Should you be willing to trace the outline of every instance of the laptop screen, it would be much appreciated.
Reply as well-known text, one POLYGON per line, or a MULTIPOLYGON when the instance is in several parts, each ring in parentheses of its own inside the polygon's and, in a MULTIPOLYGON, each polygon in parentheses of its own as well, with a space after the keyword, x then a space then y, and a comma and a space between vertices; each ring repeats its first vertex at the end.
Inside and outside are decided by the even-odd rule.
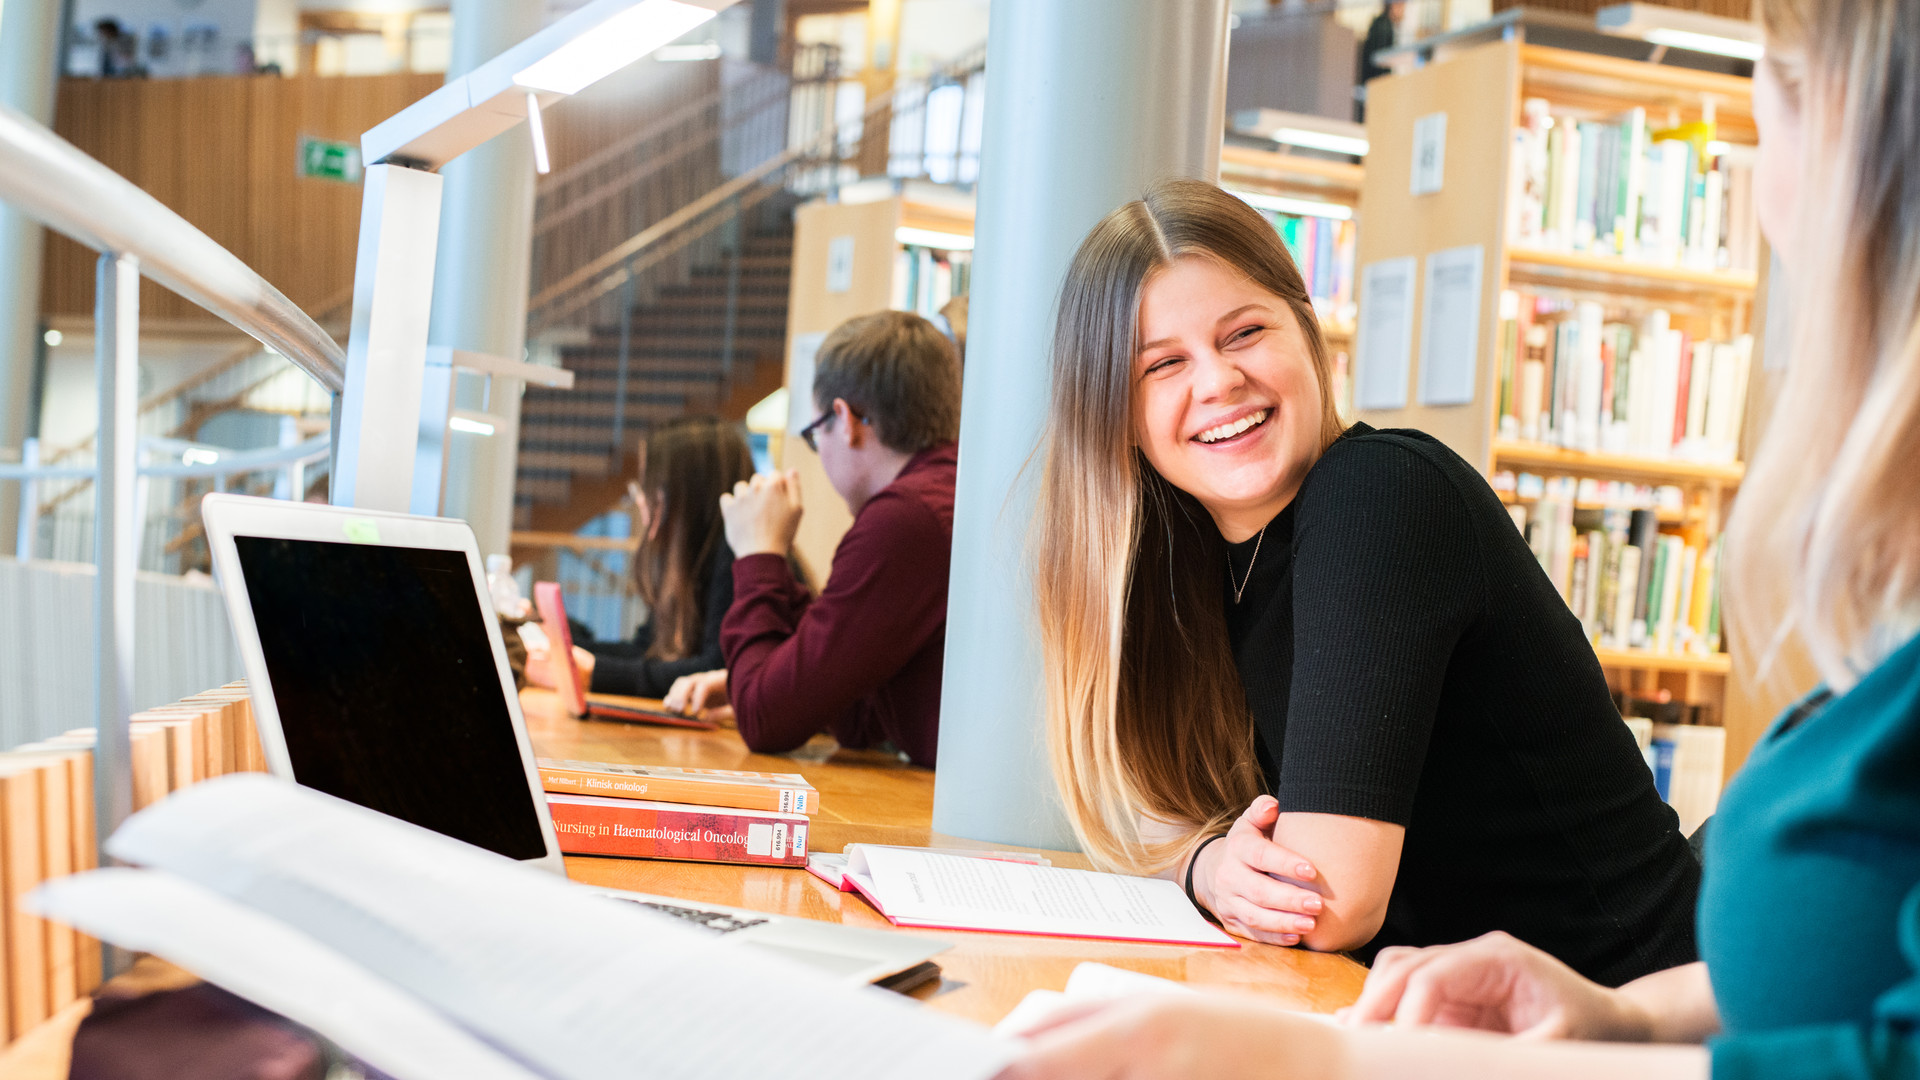
POLYGON ((315 789, 515 859, 541 859, 546 847, 487 630, 468 562, 463 552, 237 535, 235 544, 295 780, 315 789))

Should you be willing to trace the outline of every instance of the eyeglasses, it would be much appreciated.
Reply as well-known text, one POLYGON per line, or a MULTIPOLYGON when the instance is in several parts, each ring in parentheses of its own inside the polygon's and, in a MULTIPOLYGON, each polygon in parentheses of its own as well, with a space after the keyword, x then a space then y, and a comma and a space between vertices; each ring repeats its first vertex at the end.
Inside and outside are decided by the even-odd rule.
POLYGON ((834 413, 830 408, 798 432, 799 436, 811 451, 818 453, 815 431, 834 417, 834 413))
MULTIPOLYGON (((834 418, 835 412, 830 408, 798 432, 799 436, 812 452, 819 453, 815 432, 834 418)), ((849 406, 849 413, 856 420, 862 423, 867 423, 866 418, 849 406)))

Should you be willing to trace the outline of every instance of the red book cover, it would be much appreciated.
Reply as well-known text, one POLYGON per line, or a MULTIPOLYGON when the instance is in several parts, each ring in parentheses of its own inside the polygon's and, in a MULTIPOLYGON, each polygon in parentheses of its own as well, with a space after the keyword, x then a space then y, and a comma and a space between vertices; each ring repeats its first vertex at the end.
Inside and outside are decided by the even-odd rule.
POLYGON ((1675 415, 1671 418, 1673 430, 1671 445, 1679 445, 1686 436, 1690 397, 1690 385, 1692 374, 1693 352, 1691 336, 1683 332, 1681 340, 1679 370, 1676 398, 1675 415))
POLYGON ((548 804, 562 853, 806 867, 808 819, 806 815, 578 795, 548 794, 548 804))

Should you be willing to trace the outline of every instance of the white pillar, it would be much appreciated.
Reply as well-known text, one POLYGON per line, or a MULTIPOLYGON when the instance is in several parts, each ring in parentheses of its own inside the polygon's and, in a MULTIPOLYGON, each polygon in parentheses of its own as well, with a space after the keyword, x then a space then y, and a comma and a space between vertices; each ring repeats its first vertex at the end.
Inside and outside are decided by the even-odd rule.
MULTIPOLYGON (((516 361, 524 359, 535 178, 529 131, 518 127, 452 161, 443 170, 445 184, 429 341, 434 345, 470 350, 516 361)), ((463 374, 456 392, 456 407, 486 411, 498 417, 493 436, 454 432, 447 434, 442 513, 470 522, 483 554, 506 554, 512 518, 521 388, 517 379, 495 378, 490 402, 477 397, 483 378, 463 374)), ((454 0, 450 79, 463 74, 540 29, 544 5, 536 0, 454 0)))
POLYGON ((141 530, 136 501, 139 291, 140 277, 136 258, 103 253, 97 263, 95 328, 96 375, 99 404, 95 522, 97 576, 95 586, 96 664, 94 786, 98 843, 102 845, 100 865, 109 865, 103 845, 132 809, 129 723, 133 710, 135 658, 134 622, 135 584, 141 530))
POLYGON ((1057 804, 1041 731, 1043 697, 1030 565, 1024 554, 1038 464, 1027 464, 1044 425, 1055 296, 1066 266, 1083 237, 1099 219, 1164 177, 1216 178, 1223 125, 1228 0, 1049 0, 1045 3, 995 3, 988 33, 992 78, 985 118, 949 603, 933 829, 942 833, 1002 843, 1069 849, 1074 842, 1057 804))
MULTIPOLYGON (((39 225, 5 204, 0 202, 0 450, 18 450, 26 436, 37 344, 44 231, 39 225)), ((59 62, 61 0, 0 0, 0 104, 17 110, 45 126, 52 123, 59 62)), ((0 552, 11 552, 16 532, 15 498, 0 497, 0 552)))

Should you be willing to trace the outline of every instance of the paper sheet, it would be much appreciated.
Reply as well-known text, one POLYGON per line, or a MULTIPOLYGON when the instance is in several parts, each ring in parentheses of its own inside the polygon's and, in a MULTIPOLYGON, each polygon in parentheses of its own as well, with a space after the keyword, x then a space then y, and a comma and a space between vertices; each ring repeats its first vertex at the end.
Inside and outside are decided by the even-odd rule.
POLYGON ((788 407, 787 434, 795 436, 816 418, 816 406, 812 392, 817 354, 826 333, 815 332, 793 335, 787 367, 788 407))
POLYGON ((1409 256, 1376 262, 1364 268, 1360 287, 1360 321, 1356 351, 1354 396, 1356 408, 1370 411, 1406 408, 1415 289, 1416 258, 1409 256))
POLYGON ((673 919, 609 899, 552 875, 327 796, 262 776, 239 774, 198 784, 131 818, 109 843, 116 858, 171 871, 295 927, 556 1078, 587 1080, 632 1073, 639 1061, 654 1078, 848 1078, 911 1075, 947 1080, 985 1080, 1005 1062, 1005 1050, 982 1030, 870 987, 845 986, 797 965, 732 948, 673 919))
POLYGON ((182 879, 163 872, 113 868, 58 880, 41 887, 29 902, 37 912, 129 949, 155 954, 265 1008, 315 1030, 367 1064, 404 1080, 535 1080, 542 1075, 521 1066, 416 999, 303 934, 182 879))
POLYGON ((1159 942, 1235 946, 1236 941, 1205 920, 1173 881, 959 857, 894 848, 855 847, 845 871, 891 920, 902 925, 1159 942))
POLYGON ((993 1029, 995 1036, 1014 1037, 1040 1026, 1063 1009, 1090 1002, 1112 1000, 1139 994, 1191 994, 1197 992, 1185 984, 1162 978, 1094 962, 1082 962, 1074 968, 1063 991, 1037 989, 1029 992, 993 1029))
POLYGON ((1428 256, 1422 322, 1420 368, 1420 404, 1429 406, 1470 404, 1474 398, 1485 248, 1479 244, 1438 251, 1428 256))

